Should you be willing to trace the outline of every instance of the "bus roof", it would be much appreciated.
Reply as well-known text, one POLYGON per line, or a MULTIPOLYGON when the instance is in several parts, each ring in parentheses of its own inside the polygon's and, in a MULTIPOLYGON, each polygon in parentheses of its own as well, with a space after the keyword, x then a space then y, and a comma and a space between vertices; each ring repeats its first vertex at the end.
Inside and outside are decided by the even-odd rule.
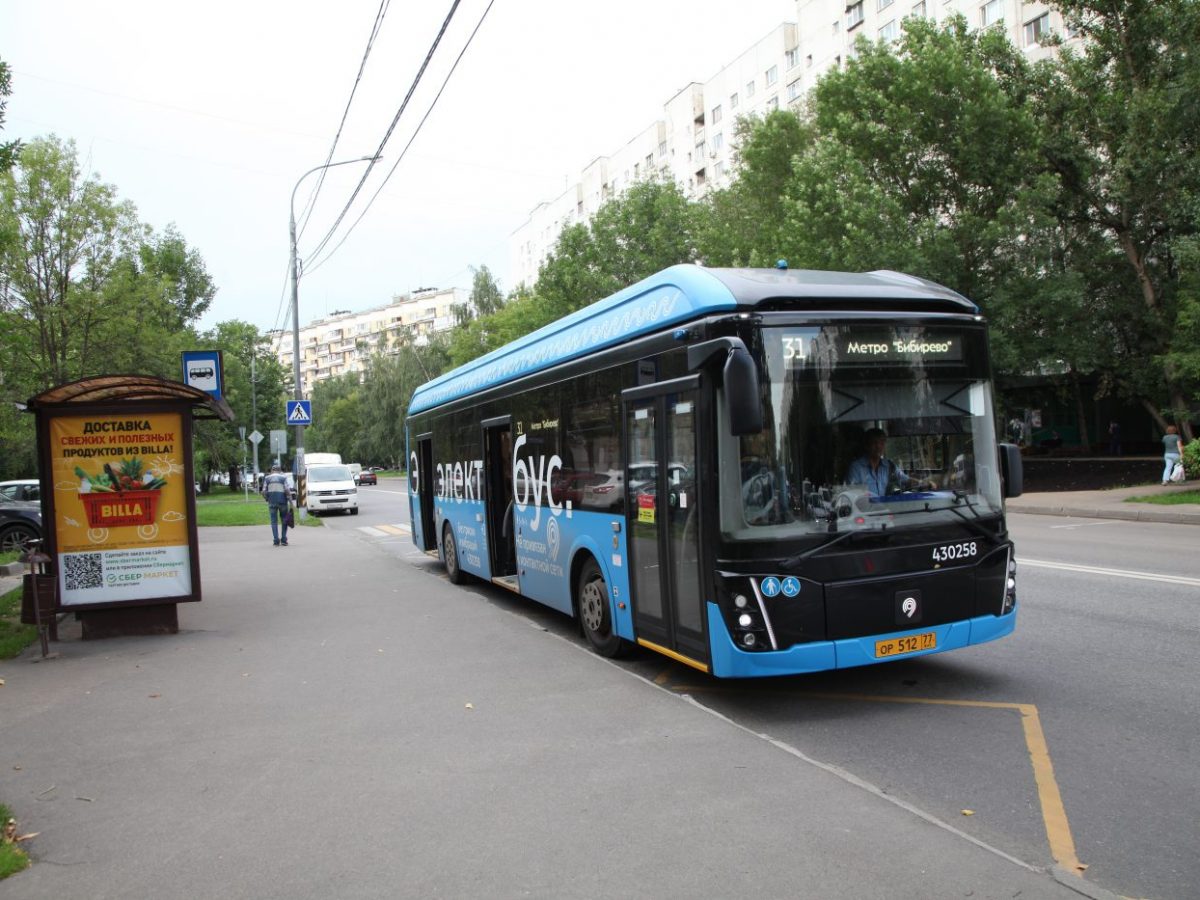
POLYGON ((678 265, 666 269, 430 381, 415 391, 408 410, 411 415, 499 384, 670 326, 718 312, 749 311, 765 300, 794 300, 797 306, 814 305, 832 300, 862 300, 867 310, 871 301, 912 300, 971 314, 978 313, 978 307, 960 294, 930 281, 886 270, 860 274, 811 270, 767 269, 710 269, 695 265, 678 265))

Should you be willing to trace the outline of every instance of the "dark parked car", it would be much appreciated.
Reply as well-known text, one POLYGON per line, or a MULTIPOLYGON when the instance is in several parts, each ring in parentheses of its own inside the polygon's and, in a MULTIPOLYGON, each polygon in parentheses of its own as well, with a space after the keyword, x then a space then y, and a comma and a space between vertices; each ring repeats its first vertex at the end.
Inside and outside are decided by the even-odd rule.
POLYGON ((36 503, 13 501, 0 495, 0 551, 11 552, 23 550, 28 541, 42 538, 43 530, 40 504, 36 503))
POLYGON ((368 484, 373 485, 377 485, 377 475, 375 471, 367 470, 364 470, 359 474, 358 481, 359 486, 368 484))
POLYGON ((0 494, 12 500, 36 503, 40 501, 40 482, 36 479, 21 479, 9 481, 0 482, 0 494))

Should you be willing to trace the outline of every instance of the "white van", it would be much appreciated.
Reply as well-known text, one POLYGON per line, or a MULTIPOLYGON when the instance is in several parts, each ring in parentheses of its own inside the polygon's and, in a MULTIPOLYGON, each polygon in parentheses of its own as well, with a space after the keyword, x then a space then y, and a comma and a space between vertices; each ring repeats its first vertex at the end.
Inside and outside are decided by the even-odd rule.
POLYGON ((357 488, 349 467, 339 463, 306 464, 306 509, 313 514, 336 510, 348 510, 353 516, 358 514, 357 488))
POLYGON ((359 483, 362 467, 360 463, 351 463, 347 465, 351 472, 354 481, 356 485, 359 483))
POLYGON ((314 453, 306 453, 304 457, 304 463, 306 467, 321 464, 342 464, 342 458, 340 454, 334 453, 312 452, 314 453))

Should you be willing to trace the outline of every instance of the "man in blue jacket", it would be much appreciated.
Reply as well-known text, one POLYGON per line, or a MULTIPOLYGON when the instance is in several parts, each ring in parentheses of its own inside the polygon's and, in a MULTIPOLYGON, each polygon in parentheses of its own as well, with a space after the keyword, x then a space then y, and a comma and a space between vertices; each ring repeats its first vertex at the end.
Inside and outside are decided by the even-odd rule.
POLYGON ((286 476, 282 474, 279 464, 273 464, 269 475, 263 481, 263 494, 269 507, 271 528, 274 546, 288 546, 287 533, 288 529, 287 520, 287 515, 289 504, 289 494, 286 476))

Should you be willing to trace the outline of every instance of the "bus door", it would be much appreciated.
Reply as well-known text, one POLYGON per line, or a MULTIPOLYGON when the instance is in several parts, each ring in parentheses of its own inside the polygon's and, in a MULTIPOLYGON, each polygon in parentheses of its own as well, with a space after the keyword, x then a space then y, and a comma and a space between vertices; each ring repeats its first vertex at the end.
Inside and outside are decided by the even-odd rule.
POLYGON ((514 505, 511 427, 511 418, 507 416, 484 421, 484 459, 486 487, 487 528, 492 578, 516 591, 516 553, 514 527, 514 505))
POLYGON ((434 512, 434 499, 432 433, 417 436, 416 443, 417 447, 409 461, 409 487, 412 516, 414 542, 418 548, 425 551, 436 550, 437 540, 434 512))
POLYGON ((624 391, 626 516, 632 580, 633 619, 638 642, 706 666, 709 658, 704 619, 705 602, 701 590, 696 438, 698 377, 694 376, 624 391))

